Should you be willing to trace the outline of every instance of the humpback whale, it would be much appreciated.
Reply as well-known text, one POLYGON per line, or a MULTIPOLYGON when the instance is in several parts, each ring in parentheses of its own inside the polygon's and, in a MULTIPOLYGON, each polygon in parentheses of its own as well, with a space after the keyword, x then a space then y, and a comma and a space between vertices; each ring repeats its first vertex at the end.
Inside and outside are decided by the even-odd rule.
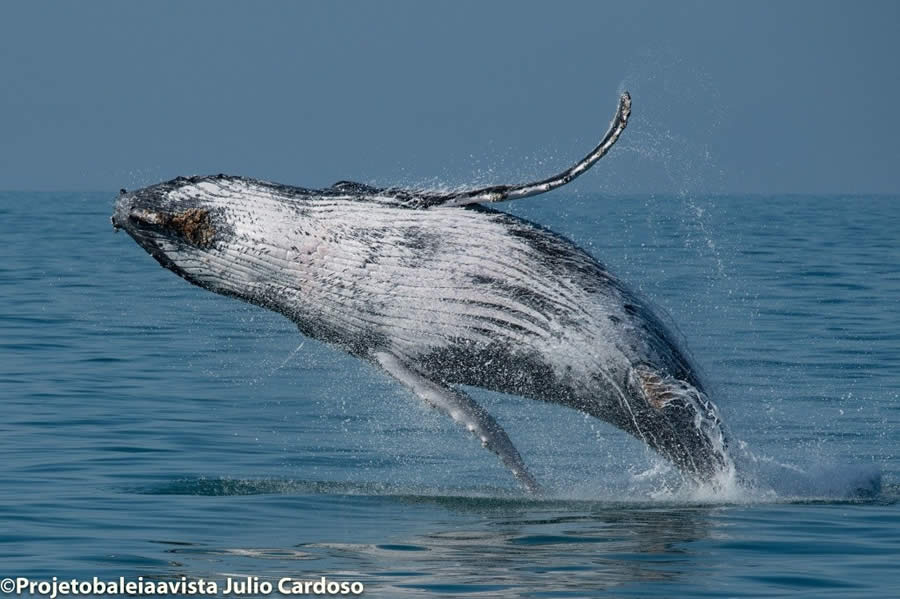
POLYGON ((541 489, 501 425, 458 386, 467 385, 562 404, 610 423, 636 437, 677 466, 687 480, 706 482, 732 467, 722 421, 691 359, 652 305, 611 273, 603 264, 565 238, 528 221, 483 205, 548 193, 583 174, 610 150, 626 127, 631 111, 631 97, 624 92, 609 128, 594 150, 569 169, 541 181, 448 192, 378 187, 343 180, 326 189, 310 189, 227 175, 181 177, 131 192, 120 191, 111 221, 116 230, 123 229, 164 267, 200 287, 281 313, 295 323, 303 335, 318 339, 380 367, 418 397, 465 427, 498 457, 529 492, 541 489))

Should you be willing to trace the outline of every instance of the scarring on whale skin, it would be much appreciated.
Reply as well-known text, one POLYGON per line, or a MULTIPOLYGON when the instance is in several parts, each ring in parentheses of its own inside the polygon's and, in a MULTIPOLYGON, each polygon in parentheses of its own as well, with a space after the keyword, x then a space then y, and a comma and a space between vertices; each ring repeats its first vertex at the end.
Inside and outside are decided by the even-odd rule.
POLYGON ((345 180, 320 191, 225 175, 178 178, 119 196, 112 220, 162 265, 195 285, 279 312, 295 322, 302 334, 328 343, 381 367, 430 405, 446 413, 474 433, 531 492, 540 488, 501 426, 483 408, 455 386, 468 385, 566 405, 609 422, 639 438, 676 465, 688 477, 702 482, 731 467, 721 421, 694 367, 670 330, 643 300, 590 255, 562 237, 525 220, 479 205, 541 194, 564 185, 587 170, 611 148, 627 124, 632 100, 624 93, 607 134, 591 153, 567 171, 539 182, 442 193, 396 188, 381 189, 345 180))

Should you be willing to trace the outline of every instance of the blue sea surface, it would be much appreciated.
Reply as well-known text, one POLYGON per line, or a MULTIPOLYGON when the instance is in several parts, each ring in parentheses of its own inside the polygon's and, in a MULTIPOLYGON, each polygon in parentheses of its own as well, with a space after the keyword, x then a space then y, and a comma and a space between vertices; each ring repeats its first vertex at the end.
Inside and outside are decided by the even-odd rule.
POLYGON ((115 193, 1 193, 0 203, 0 577, 156 580, 207 579, 223 584, 228 576, 361 581, 367 597, 782 597, 897 597, 900 585, 900 197, 708 197, 672 196, 613 197, 559 193, 501 206, 573 239, 668 314, 710 382, 745 480, 717 491, 684 487, 665 462, 616 428, 563 407, 468 388, 499 420, 549 494, 541 499, 526 497, 493 454, 376 369, 301 335, 284 317, 199 289, 164 270, 125 234, 113 234, 109 221, 115 193))

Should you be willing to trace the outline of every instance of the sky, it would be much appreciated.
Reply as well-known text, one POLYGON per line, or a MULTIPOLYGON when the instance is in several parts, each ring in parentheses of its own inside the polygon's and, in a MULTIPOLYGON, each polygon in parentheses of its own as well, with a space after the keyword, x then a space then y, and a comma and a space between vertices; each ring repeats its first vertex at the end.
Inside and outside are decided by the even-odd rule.
POLYGON ((307 187, 325 187, 342 178, 383 185, 442 186, 522 182, 543 177, 568 167, 593 147, 605 131, 623 89, 633 93, 633 118, 617 147, 574 185, 578 192, 616 194, 647 193, 900 193, 900 2, 571 1, 189 2, 54 2, 6 0, 0 4, 0 190, 114 190, 139 187, 177 176, 225 172, 307 187))

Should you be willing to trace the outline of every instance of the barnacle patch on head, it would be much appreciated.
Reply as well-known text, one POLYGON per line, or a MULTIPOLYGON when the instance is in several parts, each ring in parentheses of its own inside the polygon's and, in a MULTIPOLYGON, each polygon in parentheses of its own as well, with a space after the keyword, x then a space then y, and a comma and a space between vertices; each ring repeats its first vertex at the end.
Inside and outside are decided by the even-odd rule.
POLYGON ((208 246, 214 240, 216 231, 212 225, 208 210, 197 208, 194 208, 172 214, 148 210, 142 210, 136 211, 131 214, 132 219, 156 229, 162 229, 175 234, 194 246, 203 247, 208 246))
POLYGON ((174 230, 191 243, 198 246, 205 246, 209 244, 213 241, 215 234, 215 229, 212 227, 208 211, 203 209, 194 208, 172 215, 166 224, 169 228, 174 230))

